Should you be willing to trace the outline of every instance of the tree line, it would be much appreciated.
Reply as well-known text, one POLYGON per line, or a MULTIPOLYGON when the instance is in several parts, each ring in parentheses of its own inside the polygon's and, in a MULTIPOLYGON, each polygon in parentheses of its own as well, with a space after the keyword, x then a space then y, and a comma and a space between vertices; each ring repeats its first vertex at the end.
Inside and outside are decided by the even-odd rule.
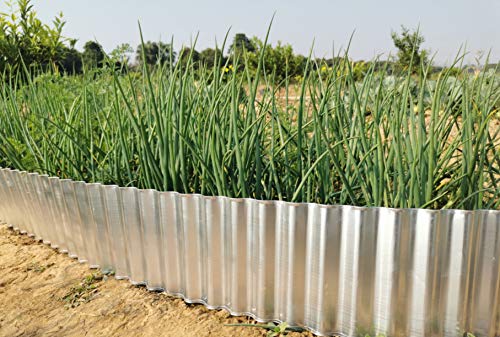
MULTIPOLYGON (((17 72, 24 67, 44 70, 50 68, 68 74, 80 74, 86 69, 110 67, 124 71, 139 69, 144 66, 152 67, 178 64, 182 67, 189 65, 195 68, 212 69, 217 62, 225 72, 240 71, 244 66, 256 68, 258 64, 258 56, 264 47, 264 42, 256 37, 250 38, 243 33, 236 34, 229 45, 225 54, 223 48, 208 48, 200 51, 186 46, 175 52, 171 43, 148 41, 134 48, 128 44, 121 44, 109 53, 105 52, 102 46, 96 41, 89 41, 84 44, 82 52, 75 48, 77 40, 63 36, 62 32, 65 22, 61 13, 54 18, 51 25, 41 22, 38 18, 30 0, 17 0, 10 13, 0 13, 0 72, 17 72)), ((425 40, 418 30, 412 31, 403 26, 400 33, 393 32, 391 37, 398 51, 395 58, 387 61, 374 61, 376 70, 383 70, 388 72, 407 71, 418 72, 422 65, 429 65, 429 52, 421 47, 425 40)), ((263 62, 264 69, 276 80, 281 81, 287 78, 296 78, 303 74, 308 58, 302 55, 295 53, 291 45, 279 42, 273 46, 266 44, 263 62)), ((336 61, 341 62, 345 57, 333 57, 329 59, 316 59, 312 64, 320 71, 328 71, 336 61)), ((371 66, 370 62, 359 61, 351 63, 353 75, 361 79, 371 66)))

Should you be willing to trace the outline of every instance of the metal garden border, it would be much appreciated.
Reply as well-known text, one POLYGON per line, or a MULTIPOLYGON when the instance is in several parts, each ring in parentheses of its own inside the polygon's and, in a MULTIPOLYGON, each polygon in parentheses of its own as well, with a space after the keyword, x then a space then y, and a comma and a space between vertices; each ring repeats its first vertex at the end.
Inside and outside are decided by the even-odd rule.
POLYGON ((484 210, 477 211, 371 208, 214 197, 86 183, 9 169, 0 169, 0 220, 95 268, 114 271, 117 278, 129 279, 133 284, 145 284, 149 290, 161 290, 181 296, 188 302, 201 303, 210 308, 225 308, 235 315, 248 315, 260 321, 285 321, 292 325, 300 325, 319 335, 337 335, 382 334, 390 336, 460 336, 466 331, 482 336, 500 336, 500 211, 484 210))

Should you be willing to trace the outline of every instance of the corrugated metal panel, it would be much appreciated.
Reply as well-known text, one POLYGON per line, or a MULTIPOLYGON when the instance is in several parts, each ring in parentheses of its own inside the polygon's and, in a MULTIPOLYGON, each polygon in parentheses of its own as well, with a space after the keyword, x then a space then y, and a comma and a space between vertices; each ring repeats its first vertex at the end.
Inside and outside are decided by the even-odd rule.
POLYGON ((137 284, 146 284, 149 290, 162 290, 182 296, 186 301, 202 303, 211 308, 225 308, 237 315, 245 314, 263 321, 277 320, 303 326, 321 335, 341 334, 351 336, 362 334, 401 336, 460 336, 467 330, 479 336, 500 336, 500 211, 480 211, 368 208, 211 197, 82 183, 14 170, 0 169, 0 218, 9 224, 94 267, 115 271, 117 278, 127 278, 137 284))

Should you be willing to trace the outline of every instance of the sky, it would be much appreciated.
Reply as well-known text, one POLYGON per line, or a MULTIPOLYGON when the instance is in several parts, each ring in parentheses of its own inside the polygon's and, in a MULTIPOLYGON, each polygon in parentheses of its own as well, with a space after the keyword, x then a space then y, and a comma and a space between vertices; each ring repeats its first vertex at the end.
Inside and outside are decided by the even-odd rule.
MULTIPOLYGON (((401 24, 413 29, 418 27, 425 38, 423 47, 435 55, 435 62, 442 65, 449 64, 461 46, 466 46, 469 53, 466 57, 467 63, 473 63, 482 50, 486 55, 491 50, 491 62, 498 62, 500 58, 500 0, 346 0, 342 1, 334 0, 266 0, 236 1, 214 0, 209 1, 111 0, 45 0, 32 0, 42 22, 48 22, 61 10, 67 23, 64 30, 65 36, 79 39, 76 47, 80 49, 87 40, 97 40, 108 53, 121 43, 129 43, 135 48, 140 42, 138 22, 141 24, 145 40, 169 41, 173 35, 176 50, 183 45, 190 45, 198 33, 197 50, 215 46, 215 40, 220 44, 230 28, 229 37, 241 32, 249 36, 257 36, 263 39, 273 14, 275 18, 271 29, 270 40, 272 44, 280 40, 291 44, 296 52, 307 55, 313 43, 315 57, 331 57, 332 50, 347 46, 350 37, 354 33, 349 55, 353 60, 369 60, 379 55, 383 58, 396 53, 391 38, 391 31, 400 31, 401 24)), ((6 11, 6 5, 2 2, 0 12, 6 11)))

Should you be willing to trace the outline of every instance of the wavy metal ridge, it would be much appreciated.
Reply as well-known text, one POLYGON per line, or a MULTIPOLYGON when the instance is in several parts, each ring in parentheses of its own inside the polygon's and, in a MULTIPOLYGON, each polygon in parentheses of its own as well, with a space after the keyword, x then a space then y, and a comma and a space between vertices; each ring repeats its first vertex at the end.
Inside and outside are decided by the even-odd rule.
POLYGON ((162 290, 183 297, 186 301, 202 303, 210 308, 224 308, 237 315, 249 315, 261 321, 275 320, 303 326, 317 334, 355 336, 365 334, 395 336, 460 336, 467 331, 479 336, 500 336, 500 211, 477 211, 369 208, 212 197, 87 183, 0 168, 0 220, 95 268, 114 271, 117 278, 129 279, 134 284, 145 284, 149 290, 162 290))

